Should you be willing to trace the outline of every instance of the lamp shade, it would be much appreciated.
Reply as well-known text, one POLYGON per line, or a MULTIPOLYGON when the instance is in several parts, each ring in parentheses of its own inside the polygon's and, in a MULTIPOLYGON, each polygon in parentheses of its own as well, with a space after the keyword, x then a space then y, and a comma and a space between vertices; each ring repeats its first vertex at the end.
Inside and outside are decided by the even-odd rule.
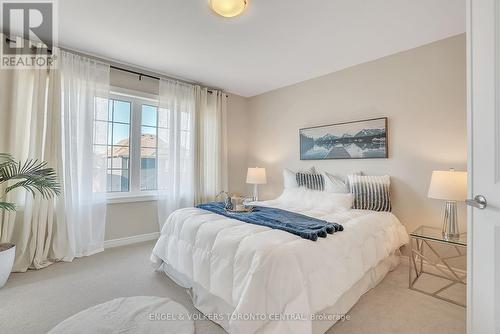
POLYGON ((451 171, 433 171, 428 193, 428 197, 430 198, 453 201, 465 201, 467 193, 467 172, 449 170, 451 171))
POLYGON ((267 183, 266 172, 265 168, 260 168, 257 167, 253 168, 248 168, 247 174, 246 183, 251 184, 265 184, 267 183))

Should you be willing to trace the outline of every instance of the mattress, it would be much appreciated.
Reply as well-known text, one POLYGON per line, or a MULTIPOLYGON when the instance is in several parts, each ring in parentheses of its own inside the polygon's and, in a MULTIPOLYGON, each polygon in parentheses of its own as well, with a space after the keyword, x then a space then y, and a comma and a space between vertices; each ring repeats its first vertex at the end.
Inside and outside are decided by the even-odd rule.
POLYGON ((193 291, 193 302, 205 315, 217 317, 224 314, 225 319, 211 319, 220 324, 231 334, 274 333, 297 333, 303 334, 321 332, 316 323, 314 315, 335 306, 350 289, 408 242, 408 235, 405 228, 392 213, 357 210, 346 210, 318 205, 306 206, 279 199, 259 204, 276 207, 343 224, 345 230, 314 242, 301 238, 286 232, 246 223, 196 208, 186 208, 175 211, 163 226, 160 237, 152 252, 151 260, 157 269, 167 272, 177 283, 193 291))

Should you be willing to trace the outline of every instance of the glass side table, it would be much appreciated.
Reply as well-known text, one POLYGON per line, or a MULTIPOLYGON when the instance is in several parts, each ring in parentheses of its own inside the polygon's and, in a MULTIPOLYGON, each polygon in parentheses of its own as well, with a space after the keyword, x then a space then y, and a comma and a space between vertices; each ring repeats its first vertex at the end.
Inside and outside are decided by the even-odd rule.
POLYGON ((453 266, 449 264, 449 260, 462 258, 466 259, 467 251, 466 252, 467 242, 466 233, 461 234, 459 238, 455 239, 446 239, 442 237, 442 229, 428 226, 420 226, 414 232, 410 233, 410 242, 411 252, 409 260, 409 288, 439 299, 458 305, 465 307, 466 303, 464 299, 463 303, 449 298, 441 294, 458 285, 466 286, 467 275, 462 272, 458 272, 453 266), (426 290, 416 287, 416 283, 425 276, 424 274, 430 275, 445 280, 446 284, 436 289, 426 290), (428 266, 432 271, 424 269, 428 266))

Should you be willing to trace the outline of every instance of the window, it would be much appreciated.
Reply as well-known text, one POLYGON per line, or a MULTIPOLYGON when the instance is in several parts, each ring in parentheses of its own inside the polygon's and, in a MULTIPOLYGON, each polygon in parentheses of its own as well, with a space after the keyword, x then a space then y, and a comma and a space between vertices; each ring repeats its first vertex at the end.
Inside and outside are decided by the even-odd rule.
MULTIPOLYGON (((140 96, 142 93, 132 94, 112 93, 109 99, 96 98, 95 129, 94 145, 96 149, 107 150, 107 192, 125 195, 157 190, 158 161, 159 147, 168 147, 169 139, 169 110, 158 109, 157 102, 153 98, 140 96), (102 134, 107 132, 107 140, 97 138, 103 138, 102 134), (160 140, 162 145, 157 145, 160 140)), ((168 154, 168 152, 160 152, 160 154, 168 154)))

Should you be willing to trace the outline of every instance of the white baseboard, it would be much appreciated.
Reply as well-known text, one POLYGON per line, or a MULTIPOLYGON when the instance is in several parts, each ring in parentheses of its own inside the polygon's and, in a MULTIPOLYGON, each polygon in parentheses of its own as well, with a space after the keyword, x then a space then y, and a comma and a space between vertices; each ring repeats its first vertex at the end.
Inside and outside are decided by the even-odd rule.
MULTIPOLYGON (((430 271, 435 270, 436 272, 436 269, 430 264, 425 260, 424 259, 423 263, 426 268, 426 270, 430 271)), ((409 257, 405 255, 400 255, 400 261, 405 264, 408 265, 409 265, 409 257)), ((467 271, 459 268, 453 267, 452 268, 455 272, 459 274, 466 275, 467 273, 467 271)), ((443 270, 447 272, 449 272, 448 268, 445 265, 441 264, 436 265, 443 270)))
POLYGON ((138 243, 146 241, 155 240, 159 238, 160 234, 159 232, 155 232, 151 233, 116 239, 106 240, 104 242, 104 248, 107 249, 122 246, 138 243))

